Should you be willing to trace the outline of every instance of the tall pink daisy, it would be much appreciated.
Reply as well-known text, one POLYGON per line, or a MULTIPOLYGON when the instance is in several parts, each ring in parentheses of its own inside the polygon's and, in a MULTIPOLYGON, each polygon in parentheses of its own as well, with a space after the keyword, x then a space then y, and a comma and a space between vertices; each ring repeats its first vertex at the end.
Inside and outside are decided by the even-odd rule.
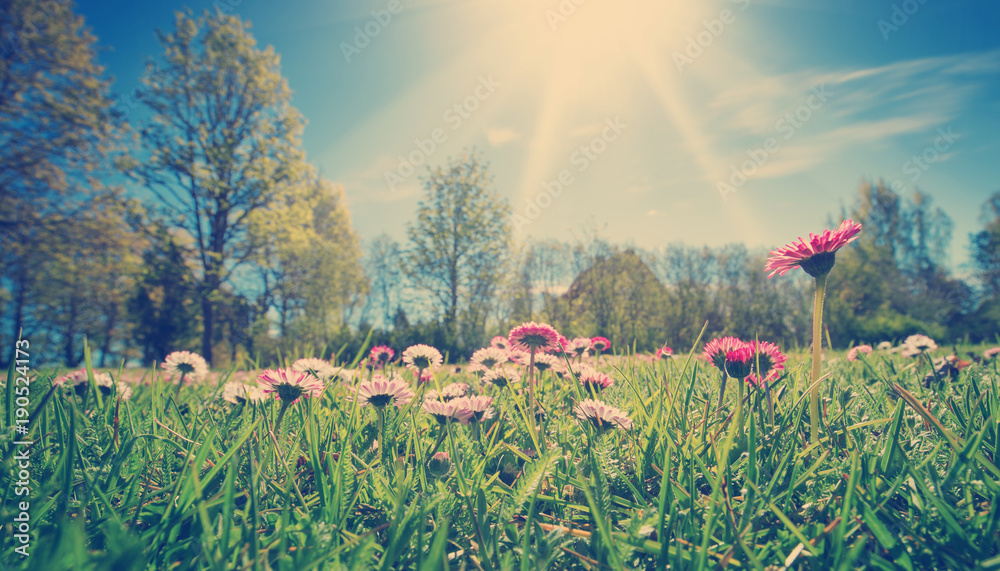
POLYGON ((815 294, 813 324, 813 355, 810 400, 811 439, 814 444, 819 443, 819 388, 816 382, 820 378, 823 307, 827 278, 835 263, 835 257, 838 250, 856 239, 862 228, 861 224, 847 218, 835 231, 826 230, 820 235, 810 234, 808 242, 800 237, 798 242, 791 243, 772 251, 764 270, 770 271, 769 278, 777 274, 783 275, 798 266, 815 279, 815 294))
POLYGON ((707 343, 703 351, 703 356, 715 367, 721 372, 721 376, 719 398, 717 408, 721 409, 724 403, 724 399, 728 376, 725 367, 727 353, 742 346, 745 342, 735 337, 727 337, 717 338, 707 343))
POLYGON ((753 368, 753 372, 763 377, 766 381, 774 371, 783 370, 786 357, 781 351, 777 344, 770 342, 762 342, 756 340, 748 342, 748 346, 752 353, 751 364, 753 368))
POLYGON ((508 337, 511 347, 516 350, 532 352, 548 352, 558 348, 559 334, 552 326, 544 323, 529 322, 513 328, 510 332, 508 337))
POLYGON ((558 346, 559 334, 552 326, 544 323, 540 324, 532 321, 513 328, 509 333, 508 337, 512 350, 529 351, 529 362, 528 369, 529 375, 528 394, 530 409, 535 410, 534 382, 535 360, 537 353, 555 350, 558 346))

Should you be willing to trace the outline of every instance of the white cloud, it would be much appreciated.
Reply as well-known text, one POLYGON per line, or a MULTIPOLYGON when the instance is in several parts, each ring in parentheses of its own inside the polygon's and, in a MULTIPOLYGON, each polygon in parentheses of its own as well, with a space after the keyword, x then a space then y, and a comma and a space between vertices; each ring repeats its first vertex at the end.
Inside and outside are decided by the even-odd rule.
POLYGON ((517 132, 511 128, 506 128, 492 127, 487 129, 486 130, 486 135, 489 142, 493 147, 498 147, 504 144, 515 140, 521 137, 521 133, 517 132))

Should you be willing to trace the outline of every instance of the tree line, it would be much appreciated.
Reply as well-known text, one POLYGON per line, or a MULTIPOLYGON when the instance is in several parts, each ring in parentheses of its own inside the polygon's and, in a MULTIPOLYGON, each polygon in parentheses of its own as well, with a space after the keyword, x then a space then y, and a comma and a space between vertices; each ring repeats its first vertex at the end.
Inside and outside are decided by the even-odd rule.
MULTIPOLYGON (((803 279, 767 280, 762 270, 767 253, 736 244, 712 249, 676 243, 656 250, 608 242, 594 229, 575 241, 513 239, 509 206, 494 186, 486 158, 474 149, 428 170, 422 179, 425 193, 401 243, 382 235, 362 249, 345 204, 343 189, 323 177, 306 159, 300 138, 306 121, 291 104, 291 93, 272 47, 258 47, 246 22, 231 14, 178 12, 171 32, 157 32, 162 51, 148 61, 138 87, 126 96, 114 93, 96 57, 96 41, 69 3, 2 0, 0 90, 0 266, 0 342, 8 348, 20 334, 42 350, 41 357, 74 366, 83 360, 85 338, 97 365, 156 361, 175 349, 197 350, 218 367, 252 360, 265 365, 292 354, 355 355, 368 337, 400 348, 424 341, 460 359, 522 320, 548 321, 571 336, 608 336, 618 348, 690 347, 708 320, 705 335, 761 336, 794 346, 808 343, 810 293, 803 279)), ((898 338, 919 331, 944 340, 995 336, 1000 315, 1000 192, 983 205, 983 229, 969 238, 972 266, 962 280, 951 273, 947 261, 952 223, 925 193, 902 196, 878 182, 863 185, 853 206, 837 215, 864 223, 862 238, 840 256, 828 308, 829 337, 836 346, 898 338)))

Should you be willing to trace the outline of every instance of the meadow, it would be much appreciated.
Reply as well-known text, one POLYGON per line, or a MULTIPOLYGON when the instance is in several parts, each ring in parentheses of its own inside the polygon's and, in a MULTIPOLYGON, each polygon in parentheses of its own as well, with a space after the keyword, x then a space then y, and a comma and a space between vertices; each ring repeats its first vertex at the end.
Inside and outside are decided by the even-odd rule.
MULTIPOLYGON (((602 355, 564 348, 537 360, 535 391, 526 390, 532 362, 497 339, 509 358, 500 363, 444 364, 395 358, 380 347, 348 364, 310 359, 309 379, 330 378, 295 395, 256 392, 269 387, 255 367, 210 372, 194 366, 162 369, 96 371, 89 365, 75 377, 53 370, 31 371, 30 434, 3 433, 3 522, 14 522, 19 501, 30 502, 30 557, 21 558, 13 534, 2 534, 2 560, 10 568, 57 569, 852 569, 988 569, 1000 567, 1000 471, 994 462, 999 430, 998 359, 982 345, 909 351, 906 345, 857 352, 827 352, 822 365, 820 434, 811 444, 808 408, 809 368, 806 355, 794 353, 759 385, 730 378, 721 408, 718 404, 721 372, 698 351, 645 355, 611 347, 602 355), (430 409, 425 403, 467 393, 488 398, 478 415, 430 409), (17 441, 30 440, 28 495, 15 495, 17 441), (381 404, 371 390, 372 378, 404 382, 381 404), (589 414, 579 408, 589 397, 621 411, 589 414), (531 392, 544 414, 529 418, 531 392)), ((15 370, 12 365, 3 394, 6 425, 15 425, 15 370)))

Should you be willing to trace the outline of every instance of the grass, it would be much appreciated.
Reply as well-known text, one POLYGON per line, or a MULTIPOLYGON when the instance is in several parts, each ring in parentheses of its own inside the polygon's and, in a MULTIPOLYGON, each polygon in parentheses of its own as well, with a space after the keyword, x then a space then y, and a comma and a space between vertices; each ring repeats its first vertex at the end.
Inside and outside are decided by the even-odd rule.
MULTIPOLYGON (((923 384, 928 362, 875 352, 863 362, 848 363, 841 354, 824 368, 821 439, 810 446, 806 355, 792 355, 787 373, 772 387, 773 423, 762 394, 751 387, 740 419, 732 380, 724 409, 716 412, 718 373, 690 355, 654 363, 632 356, 601 359, 617 382, 599 398, 630 413, 635 427, 601 434, 571 416, 573 403, 584 396, 578 384, 543 373, 538 397, 550 413, 538 431, 529 431, 521 396, 488 388, 498 414, 477 431, 461 425, 440 427, 416 406, 388 410, 382 439, 378 439, 375 411, 353 405, 346 386, 331 384, 323 397, 291 406, 277 435, 269 431, 280 406, 275 403, 232 405, 220 400, 221 382, 176 391, 149 374, 152 384, 136 387, 130 400, 102 397, 91 381, 87 399, 59 390, 43 401, 52 375, 40 370, 32 385, 30 514, 33 537, 28 559, 16 554, 10 525, 23 498, 14 494, 13 431, 3 432, 0 518, 8 532, 0 536, 0 562, 13 569, 505 569, 993 569, 1000 568, 1000 472, 994 464, 1000 421, 1000 397, 996 362, 965 368, 958 377, 923 384), (427 468, 437 442, 453 463, 442 478, 427 468)), ((438 374, 438 383, 475 382, 470 374, 438 374)), ((10 393, 5 391, 6 426, 11 423, 10 393)))

